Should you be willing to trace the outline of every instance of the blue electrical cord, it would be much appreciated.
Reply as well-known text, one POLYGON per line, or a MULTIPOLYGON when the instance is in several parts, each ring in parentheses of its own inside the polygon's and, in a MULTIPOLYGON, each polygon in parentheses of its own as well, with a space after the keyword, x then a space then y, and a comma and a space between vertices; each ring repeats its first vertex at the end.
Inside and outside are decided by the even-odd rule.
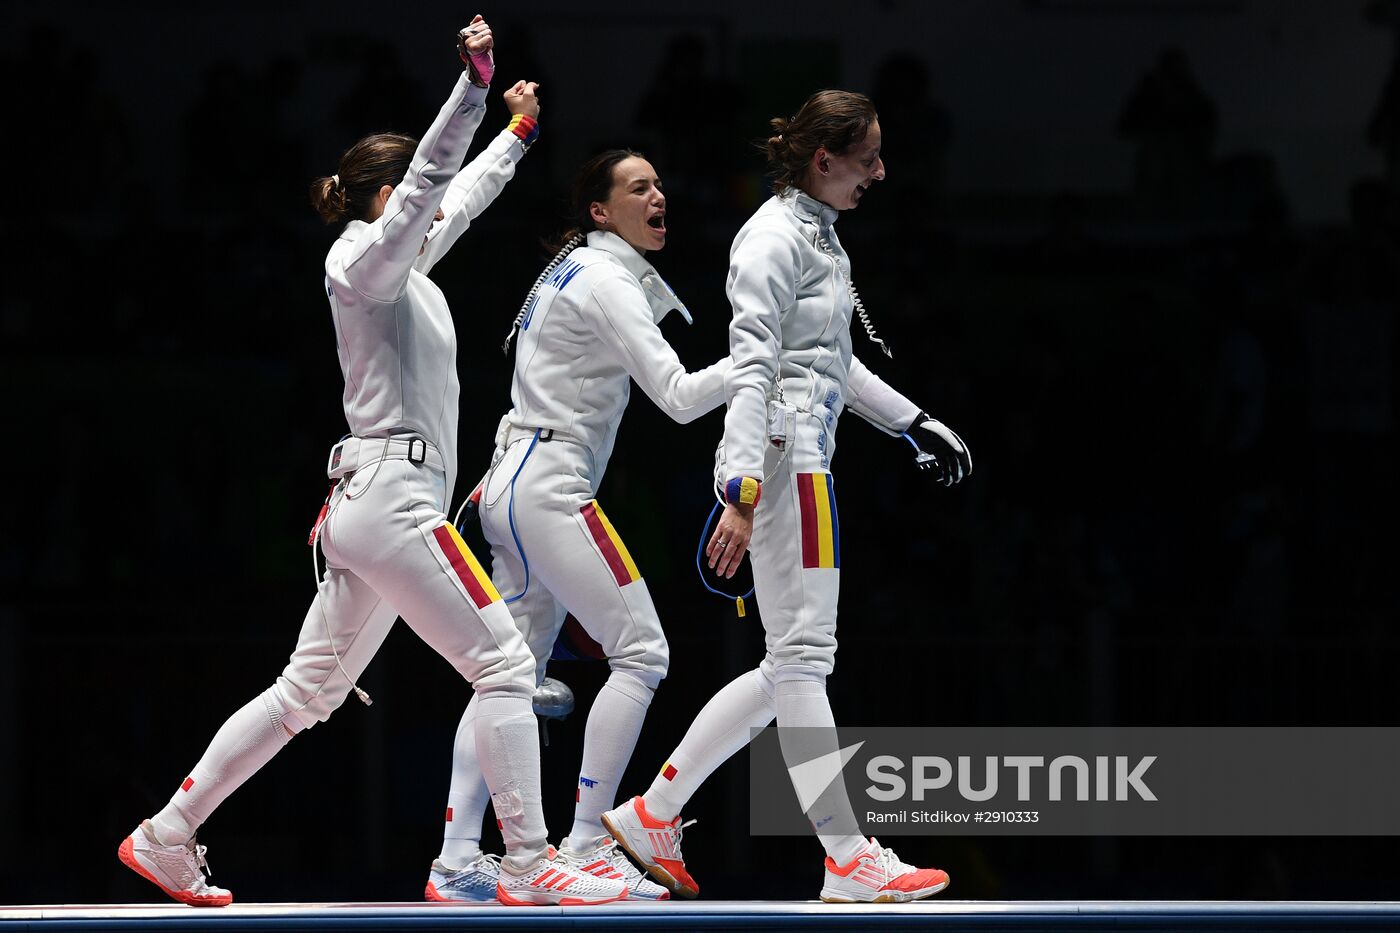
POLYGON ((907 440, 914 448, 917 454, 923 454, 924 452, 919 446, 917 442, 906 432, 902 432, 900 436, 907 440))
POLYGON ((741 597, 735 597, 711 586, 706 579, 702 566, 702 557, 710 524, 714 519, 716 512, 720 510, 721 503, 717 501, 705 521, 696 551, 696 568, 705 589, 710 592, 724 597, 732 601, 743 600, 753 595, 754 591, 753 587, 741 597))
POLYGON ((539 440, 541 431, 537 428, 530 445, 510 481, 510 500, 508 508, 509 525, 517 551, 521 558, 525 573, 525 582, 524 587, 520 593, 514 596, 502 599, 504 603, 509 604, 517 601, 522 598, 528 591, 530 580, 530 570, 528 560, 516 528, 514 512, 515 483, 539 440))

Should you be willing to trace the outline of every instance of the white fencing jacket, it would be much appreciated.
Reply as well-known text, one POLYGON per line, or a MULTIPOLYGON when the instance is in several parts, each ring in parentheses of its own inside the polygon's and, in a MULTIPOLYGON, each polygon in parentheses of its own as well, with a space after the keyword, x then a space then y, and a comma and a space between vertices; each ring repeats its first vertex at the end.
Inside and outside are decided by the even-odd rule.
POLYGON ((766 201, 738 232, 731 247, 727 291, 734 312, 729 332, 732 367, 724 382, 729 406, 724 431, 725 481, 746 476, 761 480, 768 437, 767 401, 777 397, 777 379, 781 373, 784 400, 804 411, 829 410, 836 418, 846 406, 885 432, 898 435, 917 417, 920 408, 879 379, 853 355, 850 328, 853 306, 848 287, 850 262, 833 229, 838 211, 793 188, 766 201), (828 254, 815 242, 818 232, 826 239, 834 255, 828 254))
MULTIPOLYGON (((529 432, 542 427, 585 447, 593 454, 595 479, 601 478, 614 445, 617 429, 630 397, 630 376, 656 405, 677 422, 687 423, 724 402, 724 375, 729 367, 728 358, 689 374, 657 326, 666 313, 677 309, 690 318, 681 302, 641 254, 615 233, 593 230, 582 247, 573 250, 543 284, 521 323, 512 388, 512 407, 502 425, 529 432)), ((509 429, 497 436, 501 443, 509 429)))
POLYGON ((461 168, 466 151, 485 112, 486 89, 472 86, 465 72, 421 141, 407 172, 388 199, 382 216, 370 223, 352 219, 327 255, 325 285, 335 324, 338 356, 345 381, 343 405, 350 432, 359 437, 379 437, 415 431, 438 449, 445 465, 449 494, 455 477, 459 395, 454 324, 443 292, 427 277, 431 269, 512 177, 523 150, 519 138, 504 130, 470 164, 461 168), (439 206, 445 215, 441 222, 433 222, 439 206))

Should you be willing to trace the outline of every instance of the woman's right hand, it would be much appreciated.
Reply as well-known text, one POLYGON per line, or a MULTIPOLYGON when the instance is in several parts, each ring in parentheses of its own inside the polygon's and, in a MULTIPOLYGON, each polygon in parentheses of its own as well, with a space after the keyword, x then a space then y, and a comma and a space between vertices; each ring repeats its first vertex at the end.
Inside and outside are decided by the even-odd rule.
POLYGON ((513 115, 522 114, 538 120, 540 105, 537 95, 538 83, 521 80, 504 92, 503 97, 509 112, 513 115))
POLYGON ((459 55, 471 74, 473 82, 483 86, 489 85, 494 72, 492 50, 494 43, 491 27, 486 23, 481 15, 477 14, 466 28, 459 31, 459 55))
POLYGON ((732 503, 727 503, 705 550, 709 566, 722 578, 732 578, 738 569, 752 537, 754 506, 732 503))

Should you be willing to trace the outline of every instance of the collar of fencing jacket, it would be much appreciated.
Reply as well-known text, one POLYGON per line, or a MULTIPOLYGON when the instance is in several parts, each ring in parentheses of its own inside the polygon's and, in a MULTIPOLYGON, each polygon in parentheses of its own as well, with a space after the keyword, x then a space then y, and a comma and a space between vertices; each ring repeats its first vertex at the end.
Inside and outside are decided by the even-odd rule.
POLYGON ((685 305, 654 268, 638 251, 619 236, 609 231, 594 230, 587 235, 587 246, 608 253, 617 259, 641 284, 652 309, 654 321, 659 324, 666 314, 673 310, 679 311, 689 325, 692 321, 692 317, 685 305))
POLYGON ((654 269, 641 253, 618 235, 609 231, 595 230, 587 233, 587 246, 606 252, 617 258, 630 273, 640 280, 649 272, 654 273, 654 269))
POLYGON ((822 230, 830 229, 839 213, 836 209, 812 197, 797 187, 789 187, 780 195, 780 199, 789 207, 800 221, 817 224, 822 230))
POLYGON ((364 221, 357 219, 350 219, 338 237, 341 240, 348 240, 352 241, 358 238, 361 233, 369 224, 364 221))

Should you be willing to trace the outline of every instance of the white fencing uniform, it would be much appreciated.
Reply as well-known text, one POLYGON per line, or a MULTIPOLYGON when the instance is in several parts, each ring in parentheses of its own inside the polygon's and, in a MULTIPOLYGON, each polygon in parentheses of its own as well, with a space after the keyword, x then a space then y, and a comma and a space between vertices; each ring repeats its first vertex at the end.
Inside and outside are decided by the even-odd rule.
POLYGON ((764 481, 761 501, 755 512, 752 558, 756 590, 767 637, 767 663, 776 666, 801 666, 825 676, 834 668, 836 607, 839 584, 840 546, 834 486, 830 475, 838 418, 846 405, 887 433, 898 434, 918 415, 919 407, 884 384, 853 355, 850 328, 853 307, 847 285, 851 267, 832 226, 839 212, 791 188, 784 196, 771 198, 741 229, 733 242, 727 289, 734 311, 730 339, 734 367, 725 381, 730 404, 724 436, 725 481, 746 477, 764 481), (781 378, 781 397, 796 408, 795 434, 782 450, 768 442, 768 401, 778 398, 781 378), (823 237, 832 252, 821 249, 816 236, 823 237))
POLYGON ((472 86, 465 72, 415 152, 409 169, 374 222, 350 221, 327 255, 325 285, 334 319, 340 362, 345 379, 344 410, 352 435, 333 449, 328 472, 336 485, 320 535, 328 566, 289 663, 274 685, 232 717, 155 823, 168 839, 191 833, 223 799, 297 732, 327 718, 343 701, 399 615, 484 696, 499 727, 484 745, 493 763, 488 776, 512 817, 506 827, 508 844, 543 845, 543 821, 538 799, 538 747, 528 703, 534 688, 534 660, 490 580, 444 515, 454 483, 458 397, 454 324, 444 297, 426 273, 510 179, 523 151, 518 135, 502 131, 469 166, 457 171, 484 112, 485 89, 472 86), (440 205, 446 217, 433 223, 440 205))
MULTIPOLYGON (((761 482, 750 552, 767 649, 762 663, 724 688, 702 711, 643 799, 650 814, 669 821, 716 767, 749 741, 750 729, 766 726, 776 716, 780 726, 834 726, 824 684, 834 665, 841 548, 831 464, 839 415, 846 406, 887 433, 897 434, 918 416, 919 408, 873 375, 852 353, 849 261, 831 226, 839 213, 796 189, 769 199, 738 232, 731 249, 727 290, 734 312, 729 339, 733 366, 725 380, 729 404, 722 449, 723 479, 730 490, 746 479, 761 482), (782 449, 769 442, 769 403, 781 399, 796 409, 791 431, 782 449)), ((807 811, 815 826, 840 830, 821 839, 838 864, 847 864, 863 847, 840 781, 807 811)))
MULTIPOLYGON (((334 494, 322 537, 330 576, 351 568, 393 604, 382 610, 390 619, 400 612, 417 633, 452 661, 477 690, 506 687, 513 692, 527 691, 518 674, 518 648, 508 634, 498 631, 508 618, 480 568, 444 516, 455 484, 459 387, 454 324, 445 297, 427 273, 510 180, 523 153, 519 137, 504 129, 470 165, 456 171, 484 112, 484 89, 474 88, 464 76, 458 86, 467 88, 435 145, 425 136, 407 176, 391 196, 381 217, 371 224, 352 219, 328 255, 326 283, 336 327, 338 356, 345 379, 344 406, 351 433, 357 439, 359 470, 334 494), (383 436, 421 436, 437 450, 442 466, 435 470, 400 459, 373 466, 383 436), (481 642, 483 633, 464 625, 463 608, 483 619, 492 638, 472 651, 441 651, 434 628, 441 627, 454 639, 481 642), (385 524, 402 521, 406 509, 414 530, 396 538, 385 524), (388 480, 390 489, 379 502, 361 502, 361 488, 375 496, 375 487, 388 480), (405 469, 424 486, 393 484, 395 468, 405 469), (436 590, 439 603, 414 614, 407 606, 427 600, 436 590), (440 204, 445 219, 432 222, 440 204)), ((347 620, 366 615, 357 604, 333 615, 347 620)), ((331 477, 347 472, 332 454, 331 477)), ((346 685, 334 678, 343 701, 346 685)))
MULTIPOLYGON (((509 607, 534 656, 536 681, 541 679, 566 613, 572 613, 605 651, 613 672, 591 711, 577 801, 577 820, 603 833, 596 816, 610 807, 653 691, 667 671, 668 653, 658 614, 637 565, 595 498, 628 400, 632 379, 666 413, 683 424, 721 405, 728 358, 689 374, 656 325, 668 311, 685 307, 640 253, 612 232, 594 231, 548 277, 521 323, 512 390, 512 407, 498 429, 496 458, 483 484, 480 513, 483 531, 492 548, 492 576, 498 590, 507 597, 526 592, 509 607), (605 755, 600 746, 608 741, 615 747, 605 755)), ((461 740, 476 711, 469 706, 459 731, 444 858, 461 864, 477 851, 484 807, 470 759, 472 744, 461 740)), ((581 844, 583 827, 576 821, 573 838, 581 844)))
POLYGON ((614 669, 632 670, 652 689, 664 677, 667 661, 665 640, 645 583, 600 509, 589 510, 606 468, 634 380, 659 407, 677 421, 684 424, 722 405, 727 359, 688 374, 656 324, 667 312, 684 306, 640 253, 612 232, 593 231, 582 248, 574 250, 545 283, 521 327, 510 409, 496 438, 502 454, 482 491, 482 528, 492 547, 493 577, 501 593, 514 594, 524 589, 524 569, 509 526, 510 484, 538 429, 544 432, 516 482, 513 516, 533 576, 529 594, 511 606, 537 660, 537 678, 541 680, 564 610, 549 607, 560 601, 605 650, 614 669))

